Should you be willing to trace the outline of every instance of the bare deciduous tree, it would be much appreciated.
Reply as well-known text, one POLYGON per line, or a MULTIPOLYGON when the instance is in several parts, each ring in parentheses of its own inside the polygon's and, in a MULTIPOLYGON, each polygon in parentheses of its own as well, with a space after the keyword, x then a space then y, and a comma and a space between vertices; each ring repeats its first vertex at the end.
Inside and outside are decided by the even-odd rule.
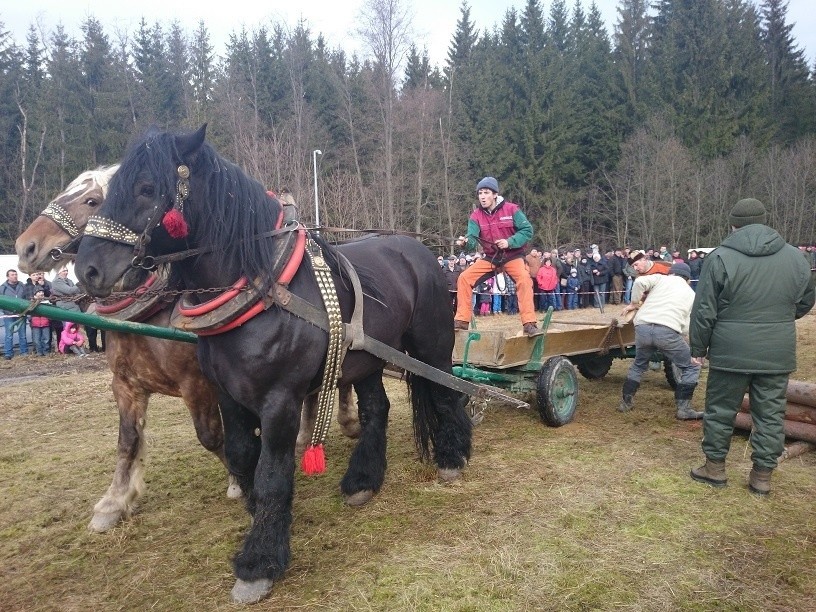
POLYGON ((395 202, 394 159, 395 102, 400 70, 411 43, 411 21, 408 10, 401 0, 367 0, 362 10, 360 19, 361 23, 360 32, 374 61, 378 77, 378 100, 380 107, 382 124, 383 178, 383 196, 386 220, 389 228, 395 228, 398 215, 395 202))
POLYGON ((43 151, 47 127, 43 125, 39 138, 39 144, 32 163, 30 173, 28 171, 28 115, 21 102, 18 90, 16 103, 21 116, 21 121, 17 126, 20 137, 20 165, 21 193, 22 197, 18 206, 17 225, 17 235, 21 233, 28 223, 28 205, 37 180, 37 171, 43 151))

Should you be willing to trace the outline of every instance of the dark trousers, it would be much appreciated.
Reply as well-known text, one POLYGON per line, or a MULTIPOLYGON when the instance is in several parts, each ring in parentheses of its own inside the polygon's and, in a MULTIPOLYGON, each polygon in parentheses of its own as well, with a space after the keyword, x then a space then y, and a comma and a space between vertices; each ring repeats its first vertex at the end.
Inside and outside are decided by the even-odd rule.
POLYGON ((105 339, 105 331, 85 325, 85 331, 88 338, 88 344, 90 352, 95 352, 104 351, 105 339), (101 345, 98 343, 97 334, 101 333, 101 345))
POLYGON ((35 350, 38 355, 43 356, 49 352, 50 326, 42 327, 32 327, 31 329, 32 333, 32 338, 35 350))
POLYGON ((583 281, 581 286, 581 290, 580 303, 582 308, 586 308, 592 306, 594 302, 592 296, 593 289, 592 284, 588 281, 583 281))
POLYGON ((751 414, 754 428, 750 439, 752 447, 752 462, 759 467, 773 469, 777 466, 777 460, 784 450, 783 420, 786 407, 786 393, 789 374, 751 374, 718 370, 710 368, 708 376, 703 431, 702 451, 711 460, 724 461, 728 452, 733 432, 735 415, 739 411, 745 392, 749 393, 751 414))
POLYGON ((681 373, 677 383, 694 387, 698 382, 701 367, 692 364, 689 346, 680 333, 666 326, 655 324, 641 324, 635 326, 636 355, 629 368, 627 378, 640 382, 644 373, 649 369, 650 360, 654 353, 659 351, 675 365, 681 373))

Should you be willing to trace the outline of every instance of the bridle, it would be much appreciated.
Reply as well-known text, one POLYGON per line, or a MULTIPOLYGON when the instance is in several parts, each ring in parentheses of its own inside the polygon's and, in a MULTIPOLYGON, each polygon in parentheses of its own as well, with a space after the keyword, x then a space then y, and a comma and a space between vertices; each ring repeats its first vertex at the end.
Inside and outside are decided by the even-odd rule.
MULTIPOLYGON (((134 247, 131 267, 151 271, 164 264, 185 259, 214 251, 216 247, 200 247, 160 256, 154 256, 146 254, 153 230, 160 225, 168 211, 174 209, 182 213, 184 204, 190 193, 189 181, 190 171, 186 165, 180 164, 176 170, 177 176, 176 191, 172 206, 166 209, 156 205, 143 231, 139 234, 127 227, 109 218, 96 216, 90 216, 85 229, 86 235, 134 247)), ((293 220, 285 223, 282 227, 255 235, 249 240, 255 240, 272 237, 297 230, 300 224, 293 220)))
POLYGON ((59 204, 54 200, 39 214, 50 219, 63 231, 72 239, 61 247, 55 247, 49 251, 49 255, 53 261, 58 261, 64 258, 74 258, 76 254, 75 250, 82 237, 80 231, 76 226, 67 211, 59 204))
POLYGON ((177 182, 175 195, 170 208, 164 208, 157 204, 154 208, 143 231, 139 234, 125 226, 109 218, 94 215, 89 218, 85 230, 85 235, 131 246, 134 248, 131 266, 149 271, 154 269, 161 263, 160 258, 145 254, 151 239, 151 234, 161 223, 168 211, 174 208, 182 214, 185 200, 189 197, 189 181, 190 171, 188 166, 181 164, 176 167, 177 182))

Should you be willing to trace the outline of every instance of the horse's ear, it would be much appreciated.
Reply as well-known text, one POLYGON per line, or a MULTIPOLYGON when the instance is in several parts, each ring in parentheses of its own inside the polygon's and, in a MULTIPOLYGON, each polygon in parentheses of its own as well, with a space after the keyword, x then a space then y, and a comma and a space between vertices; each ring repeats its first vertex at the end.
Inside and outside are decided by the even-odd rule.
POLYGON ((207 124, 205 123, 194 133, 176 137, 176 145, 180 154, 185 157, 194 153, 200 149, 204 142, 206 134, 206 130, 207 124))

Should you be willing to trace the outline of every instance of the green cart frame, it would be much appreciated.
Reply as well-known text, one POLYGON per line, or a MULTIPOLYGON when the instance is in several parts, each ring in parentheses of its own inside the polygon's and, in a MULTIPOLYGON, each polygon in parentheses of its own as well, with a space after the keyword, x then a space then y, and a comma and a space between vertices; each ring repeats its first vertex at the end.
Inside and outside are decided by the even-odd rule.
POLYGON ((595 322, 553 322, 551 309, 546 314, 542 323, 543 332, 535 336, 509 335, 499 330, 470 330, 457 332, 453 355, 453 375, 473 382, 502 388, 515 393, 536 392, 538 412, 545 423, 555 428, 573 421, 577 406, 579 393, 577 371, 590 380, 601 378, 608 373, 614 358, 630 358, 635 356, 635 332, 633 322, 621 324, 616 320, 606 324, 595 322))

